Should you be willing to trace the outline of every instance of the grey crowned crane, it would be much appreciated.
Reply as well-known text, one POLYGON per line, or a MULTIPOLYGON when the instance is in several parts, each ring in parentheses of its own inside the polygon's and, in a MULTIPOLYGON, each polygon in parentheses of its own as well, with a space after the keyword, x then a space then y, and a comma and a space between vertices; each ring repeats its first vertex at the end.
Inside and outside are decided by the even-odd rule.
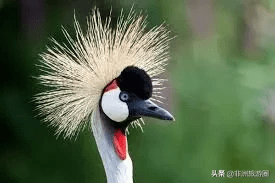
POLYGON ((90 125, 105 169, 108 183, 128 183, 133 182, 132 174, 133 170, 131 158, 129 157, 127 143, 127 133, 129 125, 135 126, 139 126, 143 116, 156 118, 164 120, 174 120, 173 116, 168 112, 154 103, 152 101, 159 101, 163 80, 156 77, 163 72, 169 58, 168 49, 170 39, 168 35, 169 31, 163 25, 155 27, 148 31, 145 31, 146 21, 141 15, 136 15, 132 10, 126 18, 121 14, 114 29, 110 27, 111 17, 107 18, 103 23, 99 11, 94 9, 91 16, 87 17, 88 30, 84 34, 78 22, 75 17, 74 25, 76 32, 75 38, 71 37, 63 27, 63 32, 69 44, 59 44, 56 40, 52 39, 54 47, 47 47, 47 52, 41 54, 41 63, 39 67, 42 73, 38 78, 39 82, 49 89, 36 95, 34 100, 38 103, 37 107, 43 117, 44 121, 55 127, 57 135, 63 133, 65 138, 75 136, 86 124, 90 125))

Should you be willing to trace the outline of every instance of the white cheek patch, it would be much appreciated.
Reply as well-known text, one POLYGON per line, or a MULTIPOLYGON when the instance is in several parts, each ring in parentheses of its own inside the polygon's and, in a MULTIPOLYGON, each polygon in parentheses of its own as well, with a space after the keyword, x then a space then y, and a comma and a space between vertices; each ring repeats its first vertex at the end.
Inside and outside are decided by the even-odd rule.
POLYGON ((115 88, 117 89, 114 89, 104 93, 102 97, 101 105, 104 113, 111 119, 116 122, 121 122, 125 120, 129 115, 129 110, 127 104, 119 99, 119 95, 121 91, 119 88, 115 88))

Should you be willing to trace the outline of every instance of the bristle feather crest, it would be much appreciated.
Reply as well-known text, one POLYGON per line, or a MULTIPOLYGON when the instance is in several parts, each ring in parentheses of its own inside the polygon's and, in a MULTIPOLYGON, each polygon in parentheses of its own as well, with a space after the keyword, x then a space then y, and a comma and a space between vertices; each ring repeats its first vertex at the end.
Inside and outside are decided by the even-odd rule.
MULTIPOLYGON (((44 117, 44 121, 57 128, 56 135, 64 134, 64 138, 70 138, 78 134, 89 121, 89 117, 98 105, 102 91, 107 84, 117 77, 124 68, 132 65, 145 70, 151 78, 156 76, 164 72, 166 64, 169 58, 168 52, 169 42, 170 41, 169 32, 163 24, 146 32, 147 20, 141 14, 137 15, 132 9, 125 19, 122 10, 116 27, 113 31, 110 26, 111 22, 111 17, 107 17, 103 25, 99 10, 95 8, 87 19, 88 30, 84 34, 74 14, 74 26, 76 33, 74 40, 63 26, 62 31, 67 41, 67 44, 61 44, 53 38, 51 40, 55 46, 46 48, 47 52, 40 54, 41 59, 39 67, 42 73, 37 78, 42 85, 50 88, 50 90, 37 94, 34 99, 37 104, 37 108, 40 115, 44 117)), ((154 88, 155 94, 159 94, 155 90, 161 91, 162 79, 152 79, 154 88)), ((140 122, 133 122, 134 126, 140 126, 140 122)))

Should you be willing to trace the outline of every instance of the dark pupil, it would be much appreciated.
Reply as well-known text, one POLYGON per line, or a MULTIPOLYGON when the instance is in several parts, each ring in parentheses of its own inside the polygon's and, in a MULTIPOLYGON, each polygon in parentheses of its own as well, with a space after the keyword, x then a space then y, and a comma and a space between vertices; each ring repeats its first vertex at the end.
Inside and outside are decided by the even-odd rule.
POLYGON ((128 94, 123 92, 123 93, 120 94, 120 99, 123 101, 127 101, 129 98, 128 94))

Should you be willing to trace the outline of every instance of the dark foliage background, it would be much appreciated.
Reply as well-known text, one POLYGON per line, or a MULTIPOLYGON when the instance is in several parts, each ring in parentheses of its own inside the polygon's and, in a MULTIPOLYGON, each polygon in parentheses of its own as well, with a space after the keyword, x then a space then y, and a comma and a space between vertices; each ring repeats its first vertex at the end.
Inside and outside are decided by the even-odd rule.
POLYGON ((0 182, 56 183, 93 182, 106 182, 104 170, 92 135, 87 128, 74 142, 54 137, 54 129, 49 128, 35 117, 34 105, 31 101, 33 95, 42 89, 32 77, 40 74, 36 68, 39 53, 45 51, 45 45, 50 45, 49 37, 53 37, 59 41, 65 41, 61 31, 61 24, 73 34, 73 20, 74 10, 81 23, 85 28, 85 18, 95 5, 100 9, 102 16, 108 16, 111 8, 114 21, 123 7, 127 14, 134 3, 134 9, 148 15, 149 28, 165 21, 175 38, 172 42, 171 49, 172 58, 166 74, 169 78, 170 89, 166 91, 167 102, 163 107, 170 109, 175 116, 176 123, 169 125, 162 122, 147 119, 143 134, 139 129, 132 129, 128 140, 130 153, 134 164, 134 176, 135 182, 237 182, 275 182, 275 78, 275 56, 274 51, 275 29, 275 0, 172 0, 168 1, 162 0, 113 1, 69 0, 58 1, 54 0, 0 0, 0 42, 1 68, 0 77, 1 81, 0 98, 0 182), (212 170, 269 170, 270 174, 269 178, 228 177, 211 177, 212 170))

